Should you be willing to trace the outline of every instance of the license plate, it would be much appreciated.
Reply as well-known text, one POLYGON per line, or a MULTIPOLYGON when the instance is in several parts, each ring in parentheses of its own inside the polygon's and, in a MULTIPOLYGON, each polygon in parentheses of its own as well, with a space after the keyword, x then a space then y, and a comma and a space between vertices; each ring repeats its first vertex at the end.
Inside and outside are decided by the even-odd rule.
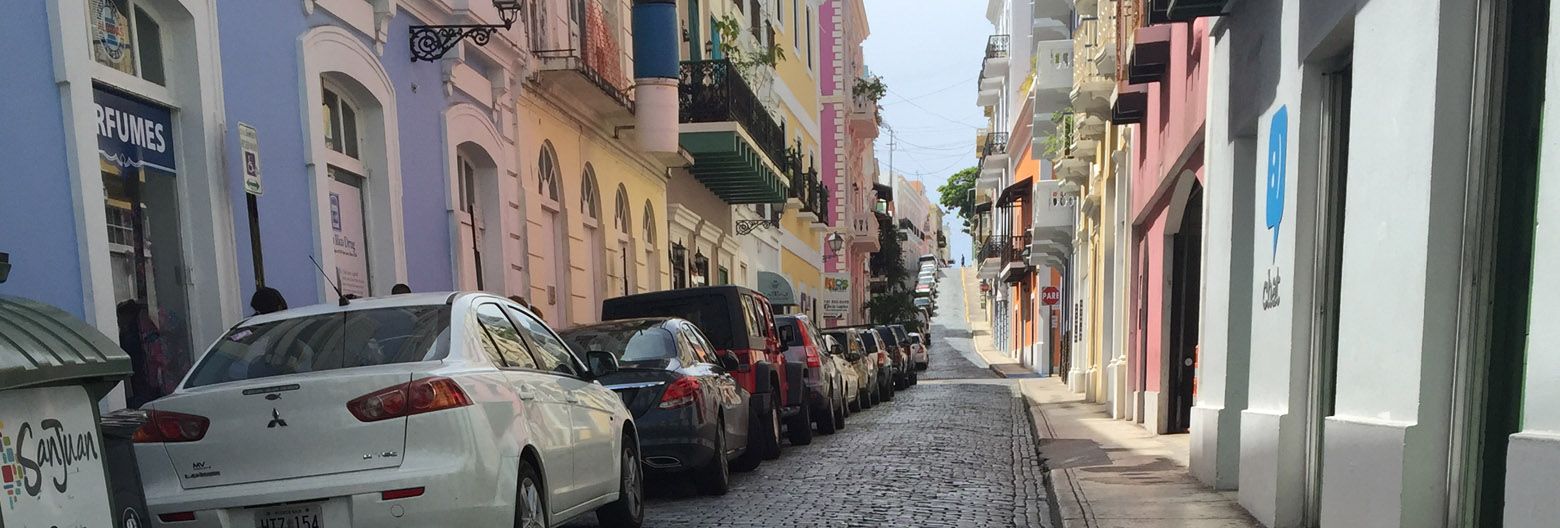
POLYGON ((294 505, 262 509, 257 512, 255 518, 255 528, 321 528, 322 508, 318 503, 308 505, 294 505))

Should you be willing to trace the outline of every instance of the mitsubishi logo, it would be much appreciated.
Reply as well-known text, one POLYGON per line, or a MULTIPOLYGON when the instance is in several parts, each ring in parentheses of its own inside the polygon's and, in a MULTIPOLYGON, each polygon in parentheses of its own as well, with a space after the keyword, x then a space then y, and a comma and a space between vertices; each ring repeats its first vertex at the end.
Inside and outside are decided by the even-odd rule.
POLYGON ((268 428, 283 427, 287 427, 286 421, 281 418, 277 409, 273 408, 272 413, 273 417, 270 421, 267 426, 268 428))

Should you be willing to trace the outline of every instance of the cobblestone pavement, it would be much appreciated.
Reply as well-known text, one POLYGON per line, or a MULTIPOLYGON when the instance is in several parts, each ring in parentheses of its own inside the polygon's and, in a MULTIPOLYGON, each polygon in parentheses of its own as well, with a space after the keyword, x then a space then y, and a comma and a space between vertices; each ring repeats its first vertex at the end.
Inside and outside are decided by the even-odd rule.
MULTIPOLYGON (((830 436, 816 436, 809 446, 787 446, 781 459, 766 462, 753 472, 732 475, 731 491, 723 497, 700 496, 685 479, 670 477, 649 480, 645 526, 763 526, 767 527, 814 526, 1034 527, 1050 525, 1039 460, 1026 407, 1010 380, 997 380, 990 370, 970 363, 958 347, 969 347, 968 330, 948 291, 957 289, 942 287, 941 313, 935 318, 929 369, 922 373, 923 379, 935 379, 898 393, 895 400, 850 416, 845 430, 830 436)), ((596 526, 596 519, 589 515, 568 526, 596 526)))

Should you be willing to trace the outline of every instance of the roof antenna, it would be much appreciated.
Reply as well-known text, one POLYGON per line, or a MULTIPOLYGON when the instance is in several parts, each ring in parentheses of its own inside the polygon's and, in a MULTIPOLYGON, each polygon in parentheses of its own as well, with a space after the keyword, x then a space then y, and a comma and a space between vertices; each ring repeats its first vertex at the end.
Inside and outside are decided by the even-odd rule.
POLYGON ((340 287, 336 285, 324 271, 322 267, 312 255, 309 255, 309 258, 320 272, 325 279, 332 287, 338 295, 338 305, 344 307, 350 305, 349 300, 342 291, 340 287))

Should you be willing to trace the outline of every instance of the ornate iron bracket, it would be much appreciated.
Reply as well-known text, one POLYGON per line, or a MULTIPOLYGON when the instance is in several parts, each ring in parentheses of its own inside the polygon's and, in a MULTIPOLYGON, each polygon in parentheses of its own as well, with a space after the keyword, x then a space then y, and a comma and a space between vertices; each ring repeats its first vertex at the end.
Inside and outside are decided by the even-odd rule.
POLYGON ((766 228, 779 228, 779 220, 760 219, 762 220, 737 220, 735 226, 737 234, 742 235, 746 235, 751 233, 756 230, 766 228))
POLYGON ((470 38, 473 43, 479 46, 484 46, 489 42, 496 31, 510 29, 519 16, 521 8, 520 0, 493 0, 493 4, 498 11, 502 24, 417 25, 412 25, 409 29, 409 44, 413 62, 422 61, 434 62, 440 59, 463 39, 470 38))
POLYGON ((422 61, 434 62, 441 58, 464 38, 470 38, 475 45, 484 46, 489 42, 494 32, 500 29, 506 29, 506 25, 460 25, 430 26, 416 25, 410 27, 410 49, 413 62, 422 61))

